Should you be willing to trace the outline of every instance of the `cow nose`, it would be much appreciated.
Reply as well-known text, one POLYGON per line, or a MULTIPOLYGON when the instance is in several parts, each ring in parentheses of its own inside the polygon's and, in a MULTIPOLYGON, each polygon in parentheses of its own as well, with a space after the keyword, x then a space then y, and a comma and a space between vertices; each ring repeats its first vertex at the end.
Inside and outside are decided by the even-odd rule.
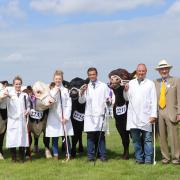
POLYGON ((50 101, 49 100, 49 104, 52 104, 54 102, 50 101))

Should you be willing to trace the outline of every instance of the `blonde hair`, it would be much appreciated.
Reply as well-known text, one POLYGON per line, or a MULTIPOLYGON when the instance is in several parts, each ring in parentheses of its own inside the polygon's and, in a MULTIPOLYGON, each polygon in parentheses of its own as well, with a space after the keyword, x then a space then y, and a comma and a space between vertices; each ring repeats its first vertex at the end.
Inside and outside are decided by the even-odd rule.
POLYGON ((13 84, 14 84, 16 80, 20 81, 22 85, 23 82, 21 77, 20 76, 16 76, 13 80, 13 84))
POLYGON ((55 76, 61 76, 63 80, 63 73, 64 75, 63 71, 59 70, 56 70, 54 73, 53 79, 55 76))

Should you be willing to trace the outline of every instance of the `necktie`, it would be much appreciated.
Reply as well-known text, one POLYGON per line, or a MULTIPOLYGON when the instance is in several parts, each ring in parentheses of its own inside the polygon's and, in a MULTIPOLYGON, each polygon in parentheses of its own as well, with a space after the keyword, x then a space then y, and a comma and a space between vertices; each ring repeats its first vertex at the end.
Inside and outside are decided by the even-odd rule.
POLYGON ((18 98, 20 96, 20 92, 18 92, 17 94, 18 98))
POLYGON ((92 82, 92 85, 95 90, 95 82, 92 82))
POLYGON ((159 101, 159 105, 161 109, 164 109, 166 105, 166 96, 165 95, 166 91, 166 87, 165 82, 163 79, 161 85, 160 97, 159 101))
POLYGON ((141 83, 144 79, 137 79, 140 86, 141 83))

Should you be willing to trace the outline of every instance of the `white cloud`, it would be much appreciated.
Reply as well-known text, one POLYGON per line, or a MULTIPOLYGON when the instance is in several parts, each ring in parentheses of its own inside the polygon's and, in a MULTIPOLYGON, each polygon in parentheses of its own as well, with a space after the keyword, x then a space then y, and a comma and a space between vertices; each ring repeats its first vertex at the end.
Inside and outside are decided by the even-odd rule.
POLYGON ((58 68, 62 69, 65 74, 65 79, 69 80, 77 76, 86 77, 86 71, 89 66, 95 66, 99 71, 99 78, 106 82, 107 78, 107 75, 110 70, 117 68, 127 68, 130 72, 133 71, 138 63, 143 62, 148 66, 148 75, 151 79, 157 77, 156 71, 154 69, 161 58, 167 58, 170 64, 174 66, 172 73, 179 77, 179 69, 180 63, 179 59, 180 25, 180 18, 176 16, 170 16, 166 13, 165 15, 148 17, 134 18, 130 20, 100 22, 94 23, 72 24, 63 24, 59 27, 40 28, 16 30, 2 31, 0 34, 0 60, 6 59, 10 60, 1 62, 0 71, 0 77, 4 79, 11 78, 15 75, 20 73, 25 81, 29 84, 37 80, 41 80, 49 83, 52 79, 53 71, 58 68))
POLYGON ((30 5, 32 9, 43 12, 51 12, 59 14, 70 14, 84 12, 103 12, 107 13, 117 11, 134 9, 140 6, 146 6, 155 5, 164 2, 164 0, 31 0, 30 5))
POLYGON ((13 53, 9 55, 8 56, 3 58, 3 60, 9 63, 14 62, 19 62, 23 61, 23 55, 20 53, 13 53))
POLYGON ((180 15, 180 1, 178 0, 179 1, 175 1, 167 11, 166 13, 169 15, 180 15))
POLYGON ((25 12, 20 6, 20 0, 7 0, 6 3, 1 3, 0 6, 0 27, 7 27, 9 23, 13 21, 14 19, 18 20, 22 20, 26 17, 26 13, 25 12))

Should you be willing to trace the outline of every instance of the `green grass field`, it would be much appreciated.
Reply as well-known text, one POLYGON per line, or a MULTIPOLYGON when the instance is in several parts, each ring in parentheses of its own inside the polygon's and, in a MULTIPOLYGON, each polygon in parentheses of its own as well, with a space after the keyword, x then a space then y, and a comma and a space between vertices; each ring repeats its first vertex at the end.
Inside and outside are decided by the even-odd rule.
MULTIPOLYGON (((31 180, 29 179, 39 180, 37 179, 47 180, 45 179, 52 180, 50 179, 74 180, 78 179, 79 180, 84 179, 82 180, 111 179, 118 179, 116 180, 125 179, 139 180, 144 179, 148 180, 161 179, 171 179, 173 180, 180 179, 180 166, 175 166, 171 164, 167 165, 162 165, 160 161, 161 157, 158 143, 156 144, 157 150, 157 163, 155 166, 151 165, 141 165, 135 164, 132 143, 131 143, 130 147, 130 151, 131 155, 130 160, 121 160, 122 148, 121 141, 119 135, 116 130, 114 126, 114 121, 112 120, 110 124, 110 135, 106 135, 106 142, 108 154, 108 162, 103 163, 98 160, 96 166, 94 167, 93 163, 87 162, 86 153, 77 158, 66 163, 62 163, 64 156, 61 156, 61 160, 57 161, 52 159, 48 160, 45 159, 43 149, 42 138, 40 144, 41 151, 39 155, 33 155, 33 159, 32 162, 28 161, 23 164, 17 163, 16 164, 12 163, 9 154, 9 152, 5 150, 5 161, 0 161, 0 179, 6 180, 7 179, 19 180, 24 179, 31 180)), ((86 134, 84 134, 84 143, 86 146, 86 134)))

